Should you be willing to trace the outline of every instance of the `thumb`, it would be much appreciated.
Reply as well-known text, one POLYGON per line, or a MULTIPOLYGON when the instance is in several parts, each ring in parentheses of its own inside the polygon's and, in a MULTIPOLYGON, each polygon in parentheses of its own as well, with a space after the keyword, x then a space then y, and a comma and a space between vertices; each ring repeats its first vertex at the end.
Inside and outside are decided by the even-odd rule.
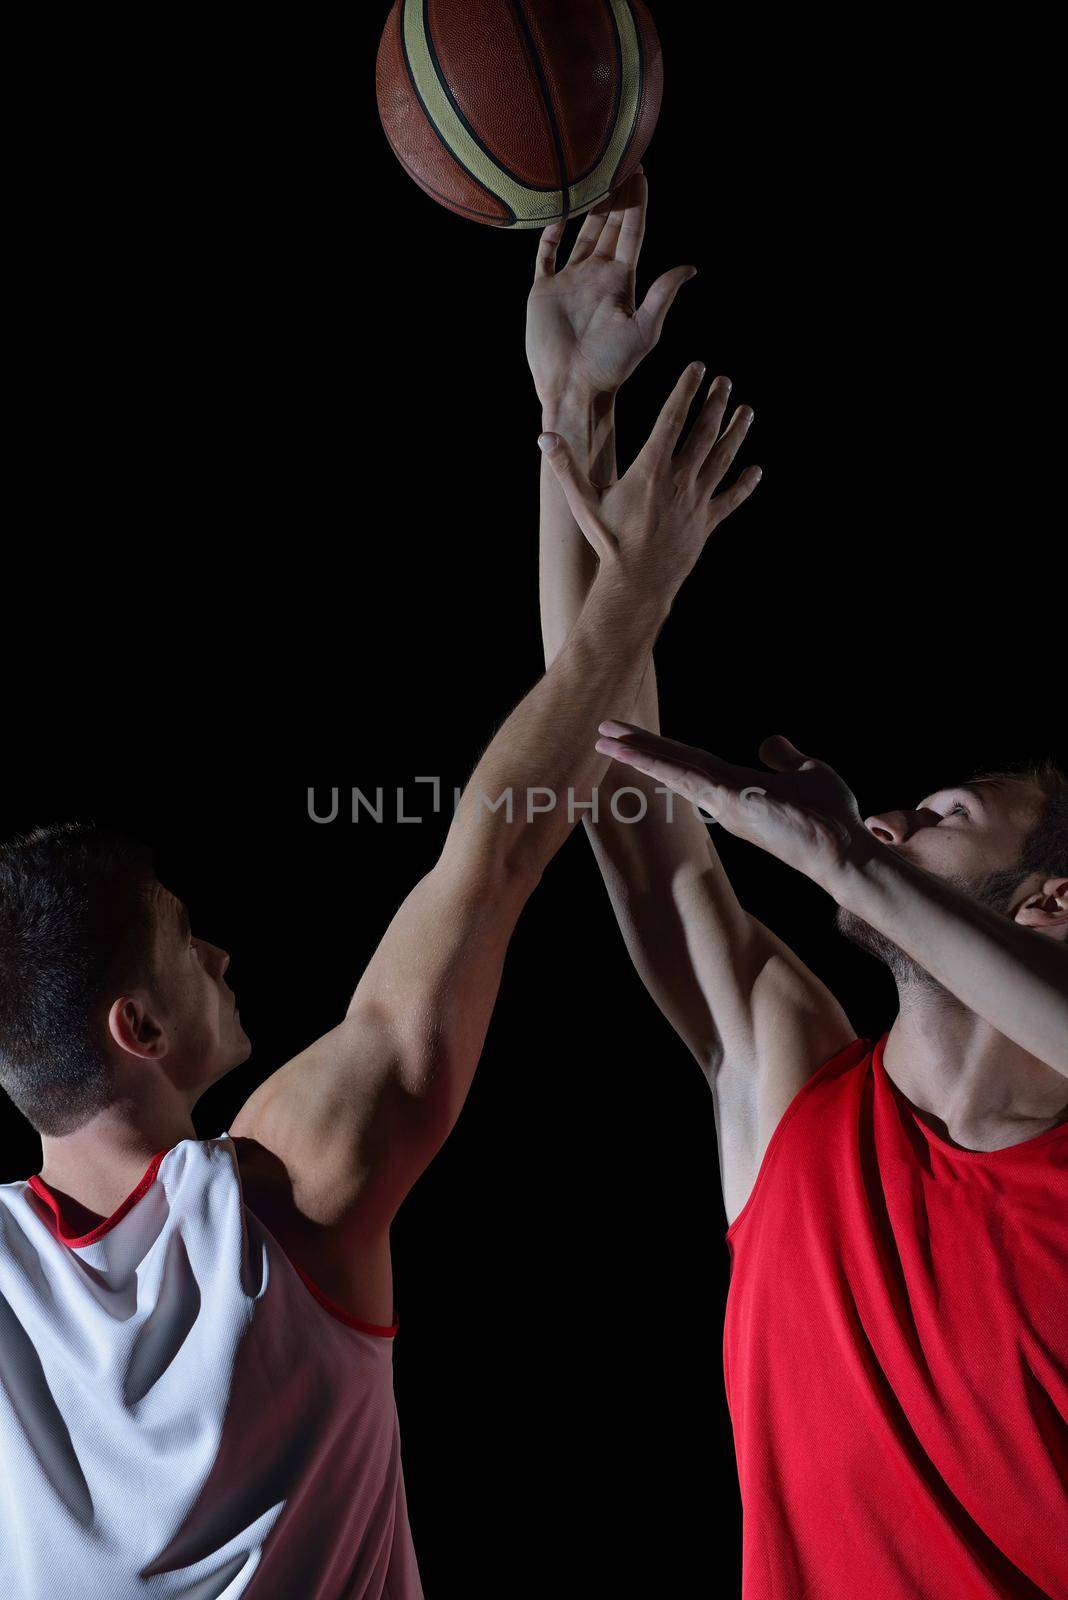
POLYGON ((575 518, 587 538, 599 551, 605 541, 605 531, 599 515, 600 494, 576 462, 568 442, 558 434, 544 431, 539 437, 538 443, 553 470, 575 518))
POLYGON ((806 765, 813 766, 818 764, 812 758, 805 755, 784 736, 774 735, 764 740, 758 751, 759 757, 766 765, 777 771, 783 772, 802 770, 806 765))
POLYGON ((651 285, 641 306, 635 315, 649 344, 654 344, 659 340, 666 317, 681 287, 696 275, 696 269, 691 266, 683 266, 665 273, 651 285))

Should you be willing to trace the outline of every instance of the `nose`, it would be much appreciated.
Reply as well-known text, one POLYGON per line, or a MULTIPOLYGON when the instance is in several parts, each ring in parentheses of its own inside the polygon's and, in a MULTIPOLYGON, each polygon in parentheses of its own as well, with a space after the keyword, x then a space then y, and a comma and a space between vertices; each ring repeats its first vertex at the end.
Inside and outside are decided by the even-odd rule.
POLYGON ((219 978, 224 976, 230 964, 230 957, 227 951, 205 940, 197 940, 201 950, 210 953, 210 964, 219 978))
POLYGON ((935 813, 918 810, 897 810, 874 815, 864 819, 864 825, 880 842, 890 845, 900 845, 920 828, 936 824, 939 819, 935 813))

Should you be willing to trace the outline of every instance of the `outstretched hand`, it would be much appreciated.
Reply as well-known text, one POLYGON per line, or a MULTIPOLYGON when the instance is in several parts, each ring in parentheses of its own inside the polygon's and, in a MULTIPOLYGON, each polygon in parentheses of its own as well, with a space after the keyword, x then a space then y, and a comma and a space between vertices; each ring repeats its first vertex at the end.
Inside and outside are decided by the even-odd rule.
POLYGON ((533 286, 528 301, 526 347, 535 385, 543 407, 552 407, 565 395, 616 392, 659 339, 669 309, 682 284, 695 275, 696 268, 682 265, 663 274, 650 288, 640 308, 636 306, 636 272, 645 232, 648 184, 641 166, 621 187, 586 214, 566 266, 557 267, 557 255, 567 224, 553 223, 541 233, 533 286))
POLYGON ((856 799, 846 782, 826 764, 804 755, 783 736, 774 736, 761 743, 758 756, 772 770, 764 771, 735 766, 703 750, 663 738, 631 724, 610 720, 602 721, 596 750, 640 771, 697 806, 735 836, 751 842, 808 876, 834 895, 839 874, 848 865, 878 848, 862 821, 856 799))
POLYGON ((728 488, 720 488, 753 419, 751 407, 737 407, 727 428, 720 433, 730 390, 730 380, 720 377, 712 383, 683 447, 674 453, 705 369, 695 362, 682 373, 646 443, 624 476, 601 488, 594 485, 578 463, 570 441, 555 432, 544 432, 538 440, 554 471, 578 525, 600 559, 602 570, 609 566, 638 587, 671 599, 695 564, 710 533, 753 492, 762 475, 759 467, 747 467, 728 488))

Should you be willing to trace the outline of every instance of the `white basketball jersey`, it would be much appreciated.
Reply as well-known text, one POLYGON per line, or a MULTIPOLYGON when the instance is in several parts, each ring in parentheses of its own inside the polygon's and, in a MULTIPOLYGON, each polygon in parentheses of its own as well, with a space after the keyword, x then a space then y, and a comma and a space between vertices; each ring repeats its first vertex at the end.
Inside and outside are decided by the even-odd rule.
POLYGON ((422 1600, 407 1516, 392 1375, 392 1338, 336 1311, 299 1274, 269 1230, 245 1207, 235 1146, 226 1133, 208 1141, 185 1140, 155 1157, 137 1188, 107 1222, 76 1239, 63 1226, 55 1199, 38 1179, 0 1185, 0 1597, 4 1600, 178 1600, 422 1600))

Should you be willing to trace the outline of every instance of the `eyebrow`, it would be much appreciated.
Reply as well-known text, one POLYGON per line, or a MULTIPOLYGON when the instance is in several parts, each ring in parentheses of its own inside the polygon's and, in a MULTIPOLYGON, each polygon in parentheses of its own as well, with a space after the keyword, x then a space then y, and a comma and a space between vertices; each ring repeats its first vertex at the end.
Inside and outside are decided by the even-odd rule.
POLYGON ((178 926, 180 934, 186 938, 191 937, 192 930, 189 915, 184 903, 176 900, 178 926))

